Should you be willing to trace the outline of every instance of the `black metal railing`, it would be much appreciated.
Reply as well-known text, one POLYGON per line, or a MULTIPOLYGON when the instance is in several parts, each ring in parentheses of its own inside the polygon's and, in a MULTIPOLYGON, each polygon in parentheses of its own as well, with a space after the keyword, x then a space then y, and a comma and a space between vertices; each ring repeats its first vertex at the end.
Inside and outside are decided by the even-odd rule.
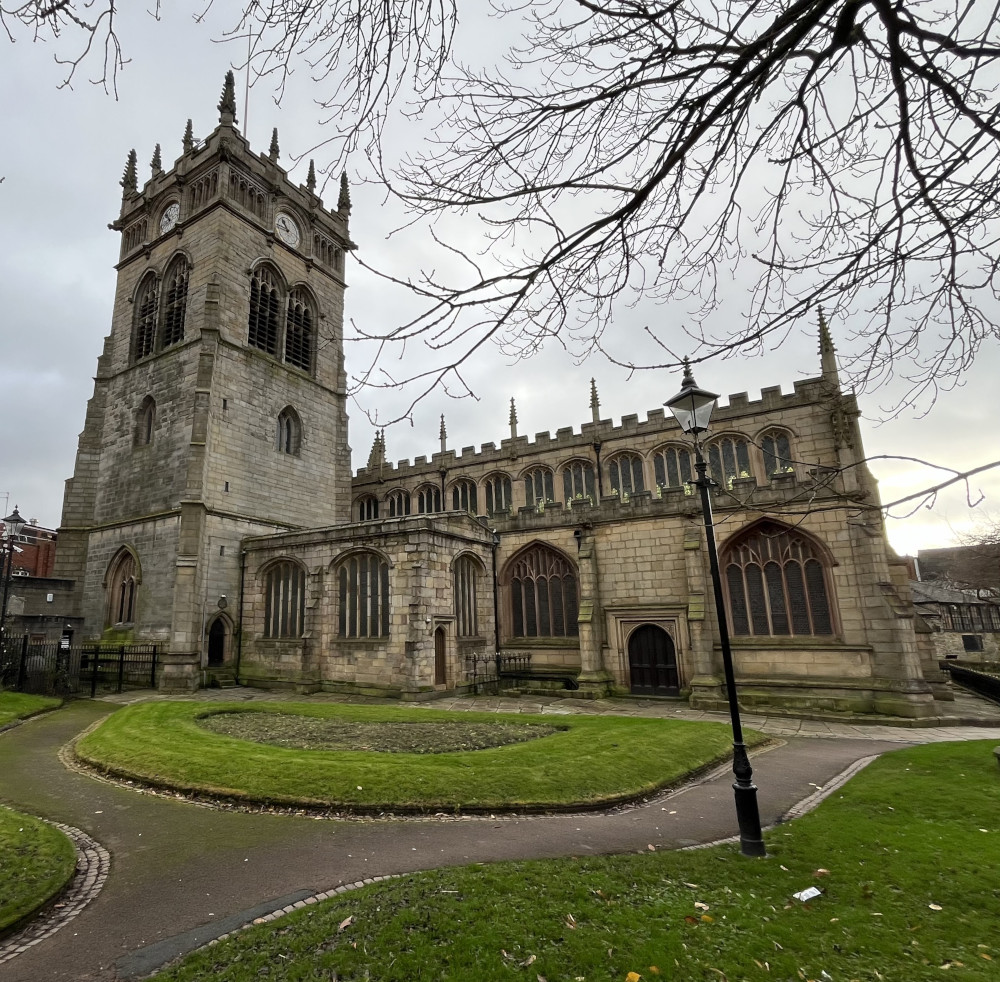
POLYGON ((155 688, 158 662, 158 646, 154 644, 111 644, 101 643, 67 646, 60 642, 33 644, 26 637, 8 638, 0 647, 0 686, 22 692, 63 696, 95 696, 99 693, 116 692, 131 688, 155 688))
POLYGON ((946 662, 942 665, 950 674, 953 681, 995 702, 1000 703, 1000 675, 978 671, 946 662))
POLYGON ((478 653, 466 656, 466 685, 476 694, 485 693, 496 694, 516 687, 518 678, 523 678, 530 670, 531 654, 515 655, 501 655, 478 653))

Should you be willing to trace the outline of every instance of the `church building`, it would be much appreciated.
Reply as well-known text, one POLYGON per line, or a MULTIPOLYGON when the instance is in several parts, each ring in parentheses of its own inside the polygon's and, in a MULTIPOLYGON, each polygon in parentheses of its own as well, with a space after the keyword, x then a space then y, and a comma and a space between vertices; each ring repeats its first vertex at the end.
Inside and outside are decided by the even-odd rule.
MULTIPOLYGON (((312 165, 305 186, 294 186, 280 166, 277 132, 267 154, 255 154, 239 131, 231 73, 219 104, 219 126, 204 140, 194 140, 190 120, 177 161, 164 171, 158 145, 141 189, 133 151, 123 179, 116 303, 65 500, 54 575, 74 580, 74 603, 87 639, 159 641, 164 689, 189 689, 224 671, 251 685, 425 698, 466 689, 484 667, 517 666, 518 685, 581 697, 617 694, 687 698, 693 707, 722 708, 725 695, 701 510, 691 488, 692 452, 677 423, 660 409, 614 422, 601 417, 597 387, 591 382, 589 420, 532 438, 519 433, 512 401, 509 437, 458 452, 449 448, 443 420, 437 453, 390 463, 384 433, 377 433, 367 465, 351 476, 343 346, 343 311, 351 200, 345 180, 333 210, 318 197, 312 165)), ((855 397, 841 390, 830 333, 820 317, 818 373, 786 392, 770 387, 756 401, 737 393, 717 409, 706 445, 738 687, 743 705, 789 711, 870 713, 915 718, 937 715, 935 700, 948 697, 916 621, 903 566, 887 544, 875 482, 864 462, 855 397)))

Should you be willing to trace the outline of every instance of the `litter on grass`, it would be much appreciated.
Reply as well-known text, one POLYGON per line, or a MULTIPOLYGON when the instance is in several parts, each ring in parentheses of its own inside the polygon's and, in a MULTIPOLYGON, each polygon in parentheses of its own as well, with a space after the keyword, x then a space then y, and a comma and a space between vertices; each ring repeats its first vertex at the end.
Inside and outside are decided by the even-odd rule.
POLYGON ((804 902, 821 895, 822 891, 814 887, 810 887, 792 895, 793 899, 794 899, 804 902))

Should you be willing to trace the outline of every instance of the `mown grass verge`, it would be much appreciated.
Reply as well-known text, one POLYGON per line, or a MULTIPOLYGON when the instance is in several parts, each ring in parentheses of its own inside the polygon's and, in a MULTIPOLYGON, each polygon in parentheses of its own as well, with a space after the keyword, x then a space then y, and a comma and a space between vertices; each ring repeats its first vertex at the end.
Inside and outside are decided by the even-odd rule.
POLYGON ((1000 972, 1000 890, 994 873, 1000 860, 1000 775, 991 754, 992 742, 932 745, 893 753, 870 766, 811 814, 767 833, 769 859, 746 860, 730 845, 703 850, 467 867, 408 876, 351 892, 242 933, 199 952, 155 977, 162 982, 251 982, 267 976, 289 982, 322 979, 381 982, 495 980, 617 982, 663 979, 733 982, 833 980, 837 982, 925 982, 953 976, 976 982, 995 982, 1000 972), (824 893, 805 904, 790 898, 792 894, 814 885, 824 893))
POLYGON ((74 846, 64 833, 39 819, 0 806, 0 934, 16 927, 18 923, 50 900, 63 889, 75 872, 76 860, 74 846))
POLYGON ((17 720, 24 719, 42 712, 59 707, 63 701, 58 698, 7 691, 0 691, 0 729, 17 720))
POLYGON ((79 759, 115 775, 211 796, 274 804, 370 811, 423 812, 445 810, 479 811, 545 809, 604 805, 652 792, 726 757, 732 747, 729 729, 721 724, 606 717, 500 716, 493 714, 458 714, 433 710, 329 704, 218 704, 207 710, 204 704, 162 702, 140 704, 119 710, 76 744, 79 759), (309 750, 272 746, 211 733, 197 723, 199 715, 240 711, 301 714, 371 723, 430 722, 481 724, 501 719, 510 724, 546 723, 561 728, 554 734, 526 742, 483 750, 429 754, 309 750))

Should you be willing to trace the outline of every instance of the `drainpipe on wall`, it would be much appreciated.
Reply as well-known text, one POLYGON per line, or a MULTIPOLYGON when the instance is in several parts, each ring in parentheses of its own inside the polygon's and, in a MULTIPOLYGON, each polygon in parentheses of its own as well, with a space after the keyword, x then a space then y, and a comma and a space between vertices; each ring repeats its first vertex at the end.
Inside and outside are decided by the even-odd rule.
POLYGON ((239 618, 237 637, 237 651, 235 669, 235 678, 237 685, 241 684, 240 679, 240 670, 242 650, 242 625, 244 610, 244 590, 246 559, 246 550, 241 550, 241 561, 238 614, 239 618))
POLYGON ((598 491, 599 502, 604 495, 600 453, 603 445, 600 441, 595 441, 592 445, 595 451, 598 491))
POLYGON ((497 560, 497 554, 500 538, 495 529, 492 529, 492 549, 491 553, 492 561, 494 619, 495 654, 495 661, 498 680, 501 666, 500 643, 499 616, 498 587, 497 560))

